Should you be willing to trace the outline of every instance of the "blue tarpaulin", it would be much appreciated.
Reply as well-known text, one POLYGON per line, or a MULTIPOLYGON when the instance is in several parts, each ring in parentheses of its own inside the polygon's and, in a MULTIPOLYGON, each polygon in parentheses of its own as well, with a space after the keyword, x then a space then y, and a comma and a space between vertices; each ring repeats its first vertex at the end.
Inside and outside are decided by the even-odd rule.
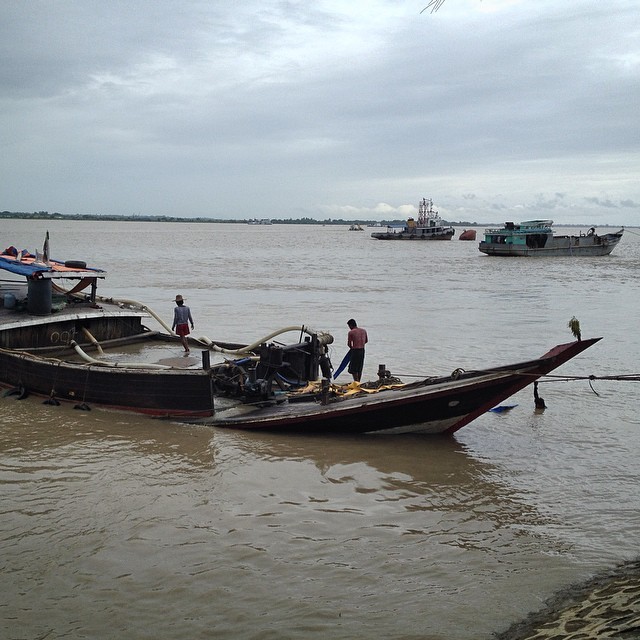
MULTIPOLYGON (((19 261, 14 258, 3 255, 0 255, 0 268, 10 272, 28 277, 38 273, 43 273, 52 274, 48 277, 68 277, 70 273, 69 269, 64 269, 64 263, 58 261, 50 260, 51 266, 48 266, 42 263, 19 261), (57 271, 55 266, 59 266, 61 270, 57 271), (57 275, 53 276, 54 272, 57 275)), ((77 272, 83 272, 87 271, 92 272, 86 276, 104 277, 104 271, 99 269, 86 268, 72 270, 77 278, 77 272)))

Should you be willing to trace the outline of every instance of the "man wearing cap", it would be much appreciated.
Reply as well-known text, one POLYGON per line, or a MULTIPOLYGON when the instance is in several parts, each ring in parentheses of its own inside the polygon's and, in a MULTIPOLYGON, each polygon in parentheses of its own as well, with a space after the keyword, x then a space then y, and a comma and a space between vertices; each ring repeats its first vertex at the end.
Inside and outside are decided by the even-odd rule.
POLYGON ((177 335, 181 337, 182 344, 186 355, 190 352, 187 337, 190 333, 189 328, 189 324, 191 325, 191 329, 194 329, 194 323, 191 314, 190 308, 184 304, 184 300, 182 295, 177 295, 175 299, 176 306, 174 310, 174 316, 172 329, 177 335))

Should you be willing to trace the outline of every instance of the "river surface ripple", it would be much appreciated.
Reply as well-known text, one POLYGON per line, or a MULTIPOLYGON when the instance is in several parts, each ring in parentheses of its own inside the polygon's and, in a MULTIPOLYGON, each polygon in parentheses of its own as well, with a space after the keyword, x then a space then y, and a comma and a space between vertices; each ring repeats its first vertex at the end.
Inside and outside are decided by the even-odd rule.
MULTIPOLYGON (((535 414, 531 388, 511 398, 512 411, 486 414, 448 439, 425 437, 302 437, 225 431, 97 410, 86 412, 7 397, 0 398, 0 637, 14 640, 43 638, 266 639, 371 638, 476 640, 490 637, 536 609, 556 590, 636 556, 639 513, 640 389, 638 383, 597 380, 583 380, 541 383, 548 410, 535 414)), ((48 228, 53 258, 80 259, 110 272, 98 293, 141 300, 170 321, 176 292, 185 295, 196 319, 196 335, 251 342, 285 325, 305 324, 334 333, 331 357, 337 365, 346 351, 346 320, 353 316, 370 332, 364 378, 374 378, 379 362, 404 379, 511 362, 538 356, 555 344, 573 340, 566 323, 576 315, 585 337, 604 336, 602 341, 558 370, 565 376, 605 376, 639 373, 640 339, 638 330, 640 235, 631 229, 609 258, 495 259, 479 254, 476 242, 388 243, 371 240, 368 232, 347 232, 347 227, 37 221, 4 221, 5 243, 35 251, 48 228)))

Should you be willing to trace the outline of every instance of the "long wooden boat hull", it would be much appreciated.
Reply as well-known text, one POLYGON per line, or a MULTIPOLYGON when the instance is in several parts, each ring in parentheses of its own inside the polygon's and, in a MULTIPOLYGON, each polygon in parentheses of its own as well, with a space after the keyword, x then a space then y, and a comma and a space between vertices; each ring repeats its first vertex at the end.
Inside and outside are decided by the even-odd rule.
POLYGON ((351 398, 330 400, 325 404, 288 404, 260 409, 246 409, 236 415, 228 415, 226 411, 216 415, 211 424, 221 427, 244 429, 261 429, 304 433, 317 432, 349 434, 360 433, 405 433, 452 434, 475 419, 539 378, 560 366, 600 340, 594 338, 556 346, 538 359, 476 372, 464 372, 454 377, 431 379, 405 386, 351 398))

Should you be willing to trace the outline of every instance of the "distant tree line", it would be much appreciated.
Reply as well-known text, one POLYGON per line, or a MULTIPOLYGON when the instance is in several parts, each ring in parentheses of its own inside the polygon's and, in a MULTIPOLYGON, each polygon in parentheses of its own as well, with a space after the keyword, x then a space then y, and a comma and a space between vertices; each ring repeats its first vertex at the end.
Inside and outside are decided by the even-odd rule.
MULTIPOLYGON (((223 219, 204 217, 182 217, 158 215, 139 215, 135 214, 129 215, 97 214, 64 214, 57 212, 50 213, 46 211, 24 212, 17 212, 1 211, 0 219, 10 219, 66 220, 105 221, 165 222, 190 223, 247 223, 247 219, 223 219)), ((339 226, 355 224, 366 225, 380 224, 384 226, 405 224, 405 219, 386 220, 380 221, 359 219, 355 220, 335 219, 318 220, 308 217, 293 219, 284 219, 274 218, 269 220, 273 224, 322 225, 335 225, 339 226)), ((447 224, 455 224, 473 226, 479 223, 462 221, 456 223, 443 221, 447 224)))

